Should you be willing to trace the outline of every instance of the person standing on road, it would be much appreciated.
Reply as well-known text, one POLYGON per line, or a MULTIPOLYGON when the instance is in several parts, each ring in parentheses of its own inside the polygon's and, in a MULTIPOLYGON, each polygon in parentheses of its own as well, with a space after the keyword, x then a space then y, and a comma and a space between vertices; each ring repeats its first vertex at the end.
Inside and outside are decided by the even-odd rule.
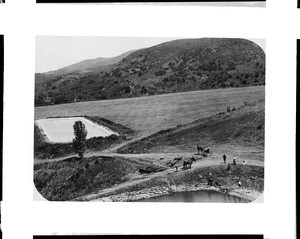
POLYGON ((236 165, 236 156, 234 156, 233 159, 233 165, 236 165))
POLYGON ((224 153, 223 158, 224 164, 226 164, 226 155, 224 153))
POLYGON ((238 183, 238 184, 240 188, 242 184, 240 180, 238 183))
POLYGON ((178 164, 176 162, 175 167, 177 173, 178 171, 178 164))

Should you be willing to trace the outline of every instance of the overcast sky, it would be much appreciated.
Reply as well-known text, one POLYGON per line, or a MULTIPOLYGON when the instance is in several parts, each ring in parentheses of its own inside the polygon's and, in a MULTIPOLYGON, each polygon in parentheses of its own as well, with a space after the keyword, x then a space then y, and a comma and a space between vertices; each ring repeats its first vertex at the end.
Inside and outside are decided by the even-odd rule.
MULTIPOLYGON (((91 59, 99 57, 114 57, 129 51, 142 48, 150 47, 164 42, 183 38, 165 38, 127 37, 93 37, 65 36, 38 36, 36 39, 36 72, 41 73, 59 69, 66 66, 88 59, 91 59)), ((265 51, 265 39, 248 39, 256 43, 265 51)))

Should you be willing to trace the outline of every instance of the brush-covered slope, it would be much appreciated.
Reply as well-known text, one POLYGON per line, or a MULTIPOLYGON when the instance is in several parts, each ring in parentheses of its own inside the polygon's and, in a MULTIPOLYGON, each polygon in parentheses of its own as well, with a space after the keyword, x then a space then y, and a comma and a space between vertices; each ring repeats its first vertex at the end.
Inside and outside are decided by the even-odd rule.
POLYGON ((193 90, 261 85, 265 85, 265 54, 259 46, 249 40, 241 39, 207 38, 189 39, 171 41, 148 48, 135 51, 115 64, 108 65, 104 68, 100 68, 96 71, 92 71, 83 73, 71 73, 63 75, 43 74, 36 75, 36 91, 35 102, 37 106, 52 103, 65 103, 70 102, 121 98, 136 97, 147 95, 189 91, 193 90), (40 81, 40 78, 50 77, 52 79, 40 81))
POLYGON ((106 157, 92 157, 81 160, 76 157, 72 157, 62 161, 48 163, 38 164, 34 166, 34 182, 37 189, 45 199, 52 201, 59 201, 72 200, 78 197, 83 196, 97 192, 105 188, 109 188, 118 184, 128 181, 133 174, 138 174, 140 169, 149 168, 154 172, 163 170, 166 168, 147 161, 130 160, 119 157, 106 157))

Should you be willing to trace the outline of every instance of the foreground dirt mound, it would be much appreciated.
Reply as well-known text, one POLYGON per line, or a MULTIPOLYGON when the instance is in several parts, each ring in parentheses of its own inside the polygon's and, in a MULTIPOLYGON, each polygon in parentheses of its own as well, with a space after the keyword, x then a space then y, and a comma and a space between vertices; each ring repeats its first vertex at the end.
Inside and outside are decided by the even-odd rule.
POLYGON ((134 174, 138 174, 141 169, 153 170, 151 171, 154 172, 164 170, 165 168, 159 166, 148 162, 136 160, 126 160, 120 157, 93 157, 81 160, 76 157, 71 157, 66 160, 55 162, 39 164, 34 166, 34 182, 37 189, 45 199, 49 200, 62 201, 67 200, 71 200, 77 197, 97 192, 105 188, 108 188, 126 181, 134 174))
POLYGON ((237 108, 231 108, 227 111, 186 124, 177 126, 177 127, 161 131, 134 143, 125 146, 117 150, 118 153, 146 153, 169 152, 174 152, 174 149, 185 150, 192 146, 193 148, 198 144, 203 146, 208 145, 217 145, 229 143, 245 146, 257 146, 263 149, 264 145, 265 111, 264 101, 251 103, 245 102, 244 106, 237 108))
POLYGON ((170 194, 176 192, 180 192, 204 190, 213 190, 237 196, 245 199, 251 201, 255 200, 257 196, 261 194, 264 190, 264 167, 253 165, 241 165, 233 166, 228 171, 226 165, 221 164, 205 167, 196 168, 182 172, 176 172, 168 173, 162 176, 152 177, 145 180, 133 183, 109 192, 104 192, 97 195, 92 195, 85 197, 78 198, 77 200, 122 201, 134 201, 146 198, 170 194), (241 186, 238 185, 240 181, 241 186))

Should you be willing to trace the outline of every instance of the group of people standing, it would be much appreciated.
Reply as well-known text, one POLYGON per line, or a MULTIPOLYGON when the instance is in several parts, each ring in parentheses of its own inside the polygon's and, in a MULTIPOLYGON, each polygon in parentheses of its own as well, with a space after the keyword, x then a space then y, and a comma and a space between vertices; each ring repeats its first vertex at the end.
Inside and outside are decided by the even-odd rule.
MULTIPOLYGON (((236 165, 236 157, 234 154, 233 161, 232 163, 228 163, 227 170, 230 170, 230 165, 236 165)), ((225 154, 221 157, 223 157, 224 164, 226 164, 226 160, 227 156, 225 154)), ((242 164, 242 165, 246 165, 247 164, 247 160, 244 160, 242 164)))
MULTIPOLYGON (((233 163, 231 164, 236 165, 236 156, 234 155, 233 159, 233 163)), ((226 163, 226 159, 227 157, 224 153, 223 158, 224 163, 226 163)))
MULTIPOLYGON (((232 165, 236 165, 236 157, 234 154, 232 165)), ((224 164, 226 164, 226 159, 227 157, 224 153, 223 158, 224 164)), ((230 170, 230 167, 231 163, 228 163, 227 170, 230 170)))
MULTIPOLYGON (((229 162, 227 168, 228 172, 230 170, 230 166, 232 165, 236 165, 236 156, 234 155, 232 164, 230 163, 229 162)), ((227 158, 225 154, 224 153, 223 158, 224 164, 226 164, 226 158, 227 158)), ((238 185, 240 188, 242 185, 241 180, 239 180, 238 185)), ((245 165, 247 164, 247 162, 245 159, 242 164, 245 165)))

